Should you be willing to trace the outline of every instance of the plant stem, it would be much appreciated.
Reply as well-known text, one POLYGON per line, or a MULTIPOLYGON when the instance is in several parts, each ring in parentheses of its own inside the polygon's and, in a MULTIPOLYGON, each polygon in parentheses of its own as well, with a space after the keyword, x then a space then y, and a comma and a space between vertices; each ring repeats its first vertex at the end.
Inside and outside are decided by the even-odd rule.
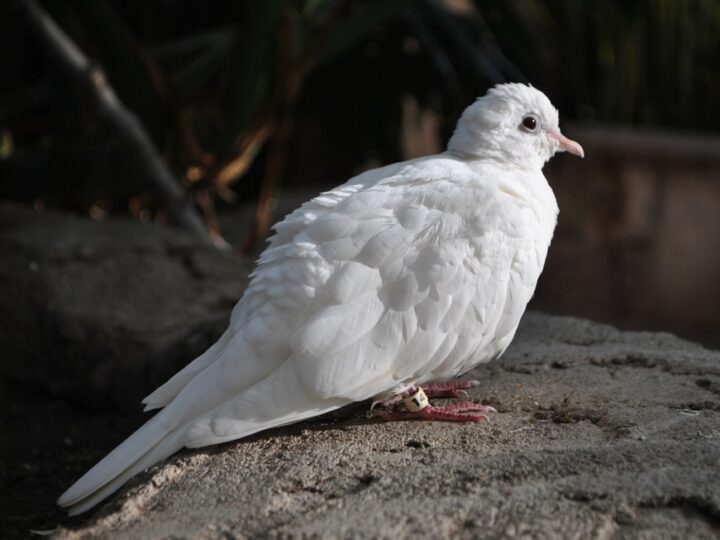
POLYGON ((89 97, 92 105, 100 117, 126 141, 134 152, 133 158, 138 160, 140 169, 152 184, 168 214, 170 222, 195 234, 206 241, 210 241, 205 225, 197 212, 187 199, 184 191, 160 155, 137 117, 121 102, 98 65, 94 65, 42 8, 33 0, 22 0, 21 4, 32 27, 44 45, 47 53, 64 78, 89 97))

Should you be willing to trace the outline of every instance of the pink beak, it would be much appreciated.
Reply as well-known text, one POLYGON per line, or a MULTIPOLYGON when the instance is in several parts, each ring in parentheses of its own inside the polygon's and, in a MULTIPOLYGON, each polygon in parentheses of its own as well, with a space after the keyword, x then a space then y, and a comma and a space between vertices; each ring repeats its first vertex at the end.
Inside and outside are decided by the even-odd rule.
POLYGON ((547 132, 548 136, 558 141, 559 145, 561 149, 577 156, 584 158, 584 150, 580 144, 566 137, 558 130, 549 130, 547 132))

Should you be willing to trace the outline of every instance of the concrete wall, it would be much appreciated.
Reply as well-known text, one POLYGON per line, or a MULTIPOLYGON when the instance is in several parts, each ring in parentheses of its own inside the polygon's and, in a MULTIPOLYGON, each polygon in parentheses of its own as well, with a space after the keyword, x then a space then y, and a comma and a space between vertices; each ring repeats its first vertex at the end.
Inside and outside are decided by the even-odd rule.
POLYGON ((554 158, 545 171, 557 196, 561 211, 558 230, 532 306, 549 312, 578 315, 612 323, 627 328, 667 330, 720 347, 720 138, 637 132, 618 129, 590 129, 570 126, 565 131, 585 147, 587 157, 584 161, 564 156, 554 158))

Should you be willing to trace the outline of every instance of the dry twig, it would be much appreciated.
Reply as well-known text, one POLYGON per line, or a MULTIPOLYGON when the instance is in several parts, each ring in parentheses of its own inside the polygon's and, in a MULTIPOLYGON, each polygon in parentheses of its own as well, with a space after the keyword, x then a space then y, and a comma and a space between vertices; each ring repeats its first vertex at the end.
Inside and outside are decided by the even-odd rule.
POLYGON ((21 4, 33 29, 44 44, 46 51, 67 80, 90 97, 91 102, 99 116, 121 136, 128 141, 143 172, 152 183, 168 213, 170 222, 194 233, 205 240, 210 240, 203 222, 191 204, 174 176, 156 149, 137 117, 123 105, 108 82, 102 70, 91 62, 42 8, 33 0, 22 0, 21 4))

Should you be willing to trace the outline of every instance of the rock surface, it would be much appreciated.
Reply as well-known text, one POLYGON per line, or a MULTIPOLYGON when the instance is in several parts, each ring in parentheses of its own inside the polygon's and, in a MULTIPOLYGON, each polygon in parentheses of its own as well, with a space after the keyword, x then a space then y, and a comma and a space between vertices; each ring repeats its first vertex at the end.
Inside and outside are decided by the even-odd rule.
POLYGON ((7 381, 41 386, 53 395, 91 410, 127 410, 135 407, 145 393, 207 348, 224 331, 230 312, 247 283, 250 264, 229 252, 222 252, 174 229, 119 218, 100 222, 55 212, 36 213, 24 207, 5 203, 0 204, 0 281, 4 286, 0 301, 0 347, 6 360, 0 366, 0 375, 7 381))
POLYGON ((666 334, 620 332, 610 327, 576 319, 527 314, 514 344, 502 359, 469 373, 481 383, 471 394, 495 406, 500 413, 480 424, 406 422, 386 423, 365 418, 363 405, 323 418, 208 449, 184 451, 137 478, 92 516, 71 522, 56 533, 56 539, 123 538, 426 538, 717 538, 720 534, 720 354, 666 334))

